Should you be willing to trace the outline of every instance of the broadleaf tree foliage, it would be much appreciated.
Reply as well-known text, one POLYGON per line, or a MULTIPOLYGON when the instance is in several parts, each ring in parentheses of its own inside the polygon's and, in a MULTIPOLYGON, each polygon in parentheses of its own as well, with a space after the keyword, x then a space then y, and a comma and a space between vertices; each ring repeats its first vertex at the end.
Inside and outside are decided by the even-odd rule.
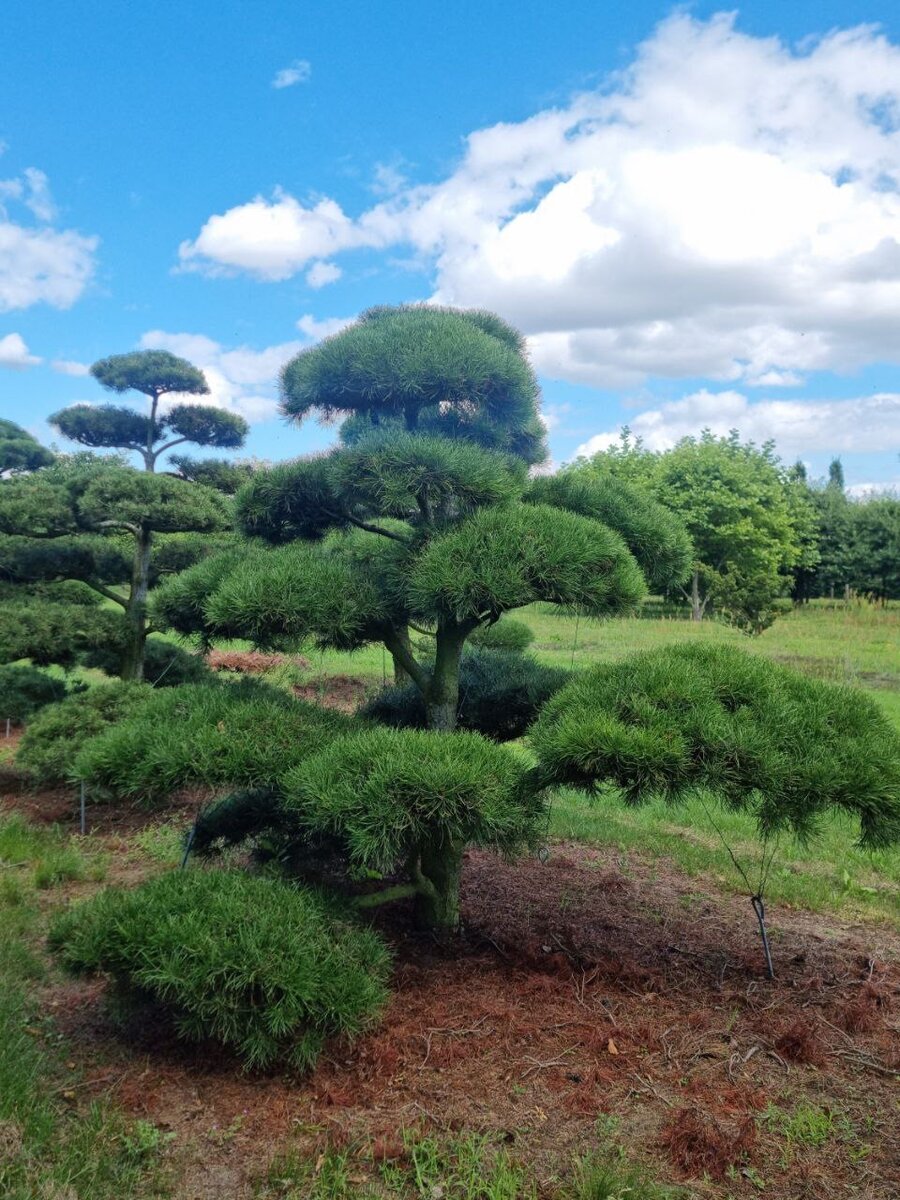
MULTIPOLYGON (((122 610, 117 621, 101 608, 93 613, 93 628, 81 640, 61 637, 56 654, 46 643, 41 653, 50 661, 72 661, 88 647, 116 645, 122 678, 140 680, 143 676, 146 640, 148 635, 147 598, 154 576, 176 561, 182 565, 216 548, 216 543, 178 542, 158 543, 160 535, 210 534, 230 527, 230 507, 220 491, 155 471, 161 456, 182 443, 237 449, 246 437, 247 425, 240 416, 206 405, 183 403, 164 408, 163 399, 171 394, 204 395, 209 390, 201 371, 166 351, 138 351, 101 360, 90 371, 103 387, 118 393, 135 391, 149 399, 149 411, 142 413, 118 405, 74 405, 51 416, 50 422, 62 435, 88 448, 119 451, 118 455, 75 454, 0 483, 0 579, 19 586, 50 585, 76 580, 122 610), (133 451, 142 458, 143 473, 128 467, 125 455, 133 451)), ((52 605, 53 593, 44 591, 43 601, 52 605)))

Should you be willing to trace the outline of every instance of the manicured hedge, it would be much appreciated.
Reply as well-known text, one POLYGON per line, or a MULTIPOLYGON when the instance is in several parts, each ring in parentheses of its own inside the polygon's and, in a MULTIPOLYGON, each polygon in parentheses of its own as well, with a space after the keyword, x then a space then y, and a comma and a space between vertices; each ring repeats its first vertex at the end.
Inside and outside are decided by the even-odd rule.
POLYGON ((10 718, 14 724, 21 723, 45 706, 60 700, 66 695, 67 689, 65 682, 31 666, 10 666, 0 666, 0 722, 10 718))

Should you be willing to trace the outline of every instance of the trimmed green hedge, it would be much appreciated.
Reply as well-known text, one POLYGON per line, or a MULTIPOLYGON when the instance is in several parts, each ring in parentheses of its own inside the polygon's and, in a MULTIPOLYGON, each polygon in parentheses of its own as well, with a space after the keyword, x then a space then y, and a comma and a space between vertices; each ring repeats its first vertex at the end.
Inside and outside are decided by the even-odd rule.
POLYGON ((348 921, 318 895, 271 879, 235 872, 194 870, 168 873, 133 890, 109 889, 57 917, 49 942, 72 973, 109 975, 121 1000, 154 1005, 173 1017, 179 1036, 192 1040, 211 1038, 236 1051, 248 1070, 280 1062, 305 1070, 314 1064, 327 1037, 356 1035, 374 1020, 387 999, 388 953, 381 939, 373 932, 348 921))

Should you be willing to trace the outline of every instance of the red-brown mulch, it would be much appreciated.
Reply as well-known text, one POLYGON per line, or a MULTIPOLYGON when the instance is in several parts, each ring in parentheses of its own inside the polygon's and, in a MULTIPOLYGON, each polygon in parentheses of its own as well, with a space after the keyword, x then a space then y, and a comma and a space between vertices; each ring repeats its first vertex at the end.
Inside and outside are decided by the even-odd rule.
MULTIPOLYGON (((85 1076, 75 1103, 109 1092, 125 1108, 177 1134, 172 1151, 182 1175, 182 1195, 246 1197, 273 1154, 292 1144, 316 1153, 327 1144, 348 1146, 365 1174, 373 1159, 401 1155, 404 1128, 487 1132, 533 1170, 543 1197, 577 1154, 598 1147, 598 1123, 617 1122, 615 1136, 663 1182, 688 1182, 688 1196, 733 1197, 764 1195, 780 1200, 848 1196, 896 1200, 900 1175, 900 934, 886 926, 861 924, 771 905, 769 919, 778 979, 767 981, 750 901, 685 877, 662 861, 568 844, 555 846, 546 865, 531 858, 510 866, 483 851, 468 854, 463 877, 464 937, 448 946, 416 933, 402 904, 379 913, 378 923, 395 948, 394 994, 380 1027, 351 1046, 333 1045, 310 1077, 242 1076, 233 1060, 214 1047, 185 1048, 160 1025, 126 1041, 104 1015, 98 983, 54 982, 43 995, 85 1076), (824 1147, 787 1142, 771 1111, 792 1112, 801 1104, 823 1109, 833 1116, 834 1132, 824 1147)), ((95 835, 112 849, 124 848, 139 819, 133 810, 107 809, 95 835)), ((187 795, 166 810, 189 817, 194 798, 187 795)), ((52 795, 30 800, 30 814, 61 801, 52 795)), ((20 806, 25 794, 14 794, 5 803, 20 806)))

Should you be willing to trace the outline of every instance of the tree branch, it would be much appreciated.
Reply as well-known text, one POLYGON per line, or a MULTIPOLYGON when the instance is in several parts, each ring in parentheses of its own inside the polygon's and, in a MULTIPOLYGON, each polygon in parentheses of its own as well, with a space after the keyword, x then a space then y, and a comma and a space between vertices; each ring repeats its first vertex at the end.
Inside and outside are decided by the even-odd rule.
POLYGON ((180 437, 171 441, 153 451, 153 457, 155 461, 158 457, 170 449, 179 444, 186 443, 189 439, 186 437, 180 437))
POLYGON ((136 536, 140 533, 140 527, 130 522, 119 520, 109 519, 97 523, 97 528, 121 528, 126 530, 136 536))
POLYGON ((383 640, 386 647, 410 677, 423 694, 428 684, 428 675, 413 655, 409 648, 393 629, 384 634, 383 640))
POLYGON ((97 593, 125 608, 127 607, 127 600, 100 583, 88 580, 79 580, 97 593))
POLYGON ((421 890, 417 884, 400 884, 389 887, 377 892, 369 893, 356 898, 353 902, 355 907, 362 909, 374 908, 386 903, 418 895, 421 890))
POLYGON ((404 536, 375 525, 357 519, 349 515, 346 519, 355 526, 365 531, 375 533, 399 542, 405 546, 409 545, 408 541, 404 536))

